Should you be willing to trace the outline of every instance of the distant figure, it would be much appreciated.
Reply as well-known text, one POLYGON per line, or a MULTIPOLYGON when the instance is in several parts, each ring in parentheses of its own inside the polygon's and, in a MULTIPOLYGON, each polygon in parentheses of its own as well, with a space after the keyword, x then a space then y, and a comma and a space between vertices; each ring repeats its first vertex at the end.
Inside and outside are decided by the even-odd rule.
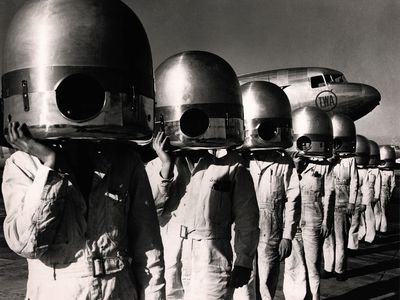
POLYGON ((376 221, 374 211, 376 203, 380 200, 381 184, 381 173, 378 167, 380 161, 379 154, 379 148, 376 142, 369 140, 370 150, 370 156, 368 164, 368 185, 370 185, 370 189, 373 189, 373 198, 367 204, 366 209, 361 219, 361 223, 365 225, 360 228, 359 240, 364 237, 365 242, 371 244, 375 240, 376 232, 375 225, 376 227, 376 221), (363 232, 365 228, 365 236, 363 232))
POLYGON ((376 231, 382 233, 387 233, 387 208, 389 203, 392 196, 393 191, 395 187, 395 176, 394 172, 395 160, 395 152, 393 148, 387 145, 383 145, 385 146, 380 146, 380 162, 379 167, 381 175, 381 183, 380 200, 376 204, 374 210, 376 222, 376 231))
POLYGON ((292 241, 295 236, 300 219, 301 205, 299 179, 293 160, 284 150, 293 144, 291 130, 292 121, 290 103, 285 93, 276 85, 266 82, 257 81, 247 83, 241 86, 244 108, 245 130, 245 144, 240 147, 240 151, 248 166, 252 176, 257 198, 260 215, 260 237, 255 264, 251 278, 247 285, 235 290, 234 300, 256 299, 258 292, 262 299, 273 299, 277 288, 280 269, 280 262, 284 260, 290 255, 292 248, 292 241), (259 277, 259 285, 255 281, 259 277), (256 290, 258 285, 260 291, 256 290))
POLYGON ((334 140, 334 152, 336 156, 334 160, 333 174, 335 182, 335 202, 333 232, 325 239, 323 247, 324 267, 322 278, 328 278, 335 275, 337 281, 343 281, 347 279, 346 271, 347 261, 347 250, 349 227, 349 220, 348 216, 354 214, 358 187, 358 176, 355 157, 356 143, 356 132, 354 123, 348 116, 337 114, 332 117, 332 121, 334 140))
POLYGON ((319 109, 312 107, 304 107, 293 112, 293 128, 297 151, 294 155, 294 159, 300 179, 301 203, 301 217, 300 224, 293 242, 292 254, 285 260, 285 270, 283 288, 285 299, 320 299, 320 275, 323 240, 330 234, 333 225, 335 188, 331 162, 327 159, 332 157, 333 134, 331 121, 328 115, 319 109), (301 140, 310 139, 311 147, 305 151, 301 149, 301 140), (313 126, 314 122, 318 122, 319 126, 313 126))
POLYGON ((367 204, 371 202, 374 194, 374 178, 370 177, 368 174, 369 151, 369 143, 368 139, 361 135, 356 135, 356 161, 358 177, 358 186, 357 195, 354 212, 351 217, 351 223, 349 231, 348 249, 353 250, 357 250, 359 247, 359 241, 365 236, 365 226, 362 220, 362 214, 365 212, 367 204))

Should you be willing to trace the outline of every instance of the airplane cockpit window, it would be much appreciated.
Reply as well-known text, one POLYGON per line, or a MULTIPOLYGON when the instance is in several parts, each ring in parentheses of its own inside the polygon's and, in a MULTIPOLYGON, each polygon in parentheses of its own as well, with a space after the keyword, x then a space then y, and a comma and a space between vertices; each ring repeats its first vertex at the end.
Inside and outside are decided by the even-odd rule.
POLYGON ((321 75, 317 75, 319 76, 314 76, 310 78, 311 82, 311 87, 313 88, 322 87, 326 85, 325 82, 324 77, 321 75))
POLYGON ((343 83, 347 82, 347 81, 344 76, 345 75, 339 74, 325 74, 324 77, 327 84, 339 83, 343 83))

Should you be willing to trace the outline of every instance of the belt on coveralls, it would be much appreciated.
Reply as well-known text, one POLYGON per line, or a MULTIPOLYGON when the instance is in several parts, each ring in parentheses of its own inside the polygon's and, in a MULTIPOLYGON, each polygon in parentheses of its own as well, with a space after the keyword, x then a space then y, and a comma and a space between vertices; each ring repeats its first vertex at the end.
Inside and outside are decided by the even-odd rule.
POLYGON ((186 227, 188 226, 181 225, 180 230, 180 237, 184 239, 188 239, 189 238, 199 240, 220 239, 225 239, 230 240, 231 236, 230 230, 223 230, 197 229, 193 229, 186 227))
POLYGON ((268 201, 262 202, 258 202, 259 209, 267 209, 274 210, 277 208, 278 208, 282 207, 283 203, 287 202, 286 201, 286 199, 279 198, 275 198, 268 201))
POLYGON ((301 198, 302 203, 304 204, 321 203, 322 203, 322 197, 318 197, 307 195, 302 195, 301 198))
POLYGON ((60 278, 86 277, 91 276, 96 277, 100 277, 118 272, 124 269, 129 263, 128 258, 120 257, 94 257, 85 262, 83 260, 66 264, 53 264, 49 266, 39 261, 39 262, 30 260, 29 267, 29 275, 32 279, 41 278, 54 278, 54 280, 60 278))

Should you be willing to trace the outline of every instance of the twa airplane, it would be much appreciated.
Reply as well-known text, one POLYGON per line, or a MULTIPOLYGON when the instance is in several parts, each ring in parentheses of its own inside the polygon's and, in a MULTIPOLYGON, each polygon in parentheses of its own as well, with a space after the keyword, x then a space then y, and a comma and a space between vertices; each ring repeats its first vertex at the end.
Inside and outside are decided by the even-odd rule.
POLYGON ((273 70, 241 75, 238 77, 241 84, 251 81, 267 81, 275 84, 281 87, 287 95, 290 101, 292 110, 305 106, 316 106, 329 114, 340 113, 344 113, 354 120, 360 119, 371 111, 379 104, 381 97, 380 93, 373 87, 365 84, 357 83, 349 83, 341 72, 332 69, 315 67, 305 67, 303 68, 293 68, 273 70))

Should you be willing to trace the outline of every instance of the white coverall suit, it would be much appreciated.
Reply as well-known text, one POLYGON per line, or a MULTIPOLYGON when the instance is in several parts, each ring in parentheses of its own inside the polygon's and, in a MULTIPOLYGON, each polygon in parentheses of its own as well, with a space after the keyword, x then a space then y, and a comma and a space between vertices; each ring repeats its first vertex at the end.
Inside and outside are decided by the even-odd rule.
MULTIPOLYGON (((186 167, 189 172, 178 173, 176 179, 190 173, 189 184, 185 187, 186 192, 181 200, 176 214, 181 223, 180 235, 183 239, 182 252, 182 281, 184 289, 184 297, 189 300, 230 299, 233 294, 233 289, 228 287, 232 266, 233 254, 230 240, 232 223, 235 223, 235 237, 234 250, 236 255, 235 266, 241 266, 251 269, 259 238, 259 231, 258 227, 259 217, 258 207, 251 176, 244 166, 240 163, 241 159, 236 153, 230 152, 225 156, 219 159, 207 153, 194 165, 186 158, 186 167)), ((166 197, 170 199, 174 198, 179 188, 174 179, 167 188, 166 197)), ((182 165, 185 158, 181 157, 182 165)), ((182 170, 178 168, 178 172, 182 170)))
MULTIPOLYGON (((250 172, 252 176, 257 197, 260 214, 260 237, 257 252, 257 271, 260 283, 260 294, 262 299, 273 299, 277 286, 280 268, 279 251, 279 244, 283 238, 290 240, 294 238, 300 218, 301 208, 299 178, 292 159, 288 155, 282 156, 278 151, 262 151, 263 155, 262 161, 254 159, 249 162, 250 172)), ((235 290, 234 299, 241 300, 250 299, 256 299, 256 289, 255 274, 252 274, 251 281, 245 286, 235 290)))
POLYGON ((334 183, 332 170, 329 162, 319 162, 309 161, 300 175, 300 179, 301 199, 302 205, 300 227, 292 243, 292 253, 285 261, 285 270, 283 286, 283 291, 286 299, 290 300, 295 299, 305 299, 307 295, 307 288, 311 293, 312 300, 320 299, 320 271, 323 239, 321 235, 321 229, 322 225, 331 228, 333 219, 334 197, 334 183))
POLYGON ((4 172, 2 188, 7 216, 4 222, 4 232, 7 243, 13 251, 27 259, 29 272, 26 299, 59 299, 63 300, 98 299, 165 299, 163 252, 156 213, 150 187, 144 167, 136 153, 128 148, 119 147, 117 152, 110 149, 101 153, 95 160, 96 164, 88 200, 85 200, 77 185, 74 175, 65 168, 62 173, 44 166, 37 158, 20 151, 16 152, 7 160, 4 172))
POLYGON ((365 212, 361 214, 361 219, 359 233, 358 237, 360 241, 363 237, 366 242, 372 243, 375 240, 376 230, 375 228, 376 224, 375 218, 374 209, 376 202, 380 199, 381 181, 381 176, 379 168, 369 168, 367 172, 368 174, 368 185, 370 189, 373 189, 373 197, 371 197, 371 201, 367 204, 365 212))
POLYGON ((358 176, 355 157, 347 157, 343 158, 340 158, 333 170, 333 174, 335 182, 335 198, 334 221, 332 233, 324 240, 323 248, 324 266, 325 271, 330 272, 334 271, 338 274, 343 274, 346 269, 346 259, 347 261, 345 250, 347 248, 349 227, 349 219, 347 213, 347 207, 349 203, 355 204, 357 196, 358 182, 358 176))
POLYGON ((361 226, 361 216, 362 214, 361 209, 361 205, 366 205, 371 202, 373 197, 374 191, 374 183, 375 179, 373 175, 370 177, 366 168, 357 168, 358 178, 358 186, 356 202, 354 214, 351 217, 351 223, 349 231, 348 248, 352 250, 357 250, 359 247, 359 240, 365 236, 365 227, 361 226), (363 235, 360 239, 358 235, 363 235))
POLYGON ((380 199, 375 205, 374 210, 376 222, 376 228, 375 226, 376 231, 384 233, 387 232, 387 224, 386 209, 388 205, 395 187, 395 175, 393 170, 386 170, 382 169, 384 170, 380 170, 381 178, 381 184, 380 199))
POLYGON ((162 166, 161 160, 157 157, 146 165, 146 170, 148 175, 154 198, 159 220, 161 236, 163 242, 164 250, 165 275, 166 287, 166 295, 167 299, 176 300, 184 298, 184 292, 181 279, 182 275, 182 265, 181 260, 183 239, 180 236, 180 228, 182 220, 177 213, 177 209, 182 198, 186 192, 186 188, 190 181, 191 175, 185 157, 179 157, 175 158, 174 177, 170 179, 165 179, 161 177, 160 173, 162 166), (172 191, 167 193, 168 189, 172 191))

